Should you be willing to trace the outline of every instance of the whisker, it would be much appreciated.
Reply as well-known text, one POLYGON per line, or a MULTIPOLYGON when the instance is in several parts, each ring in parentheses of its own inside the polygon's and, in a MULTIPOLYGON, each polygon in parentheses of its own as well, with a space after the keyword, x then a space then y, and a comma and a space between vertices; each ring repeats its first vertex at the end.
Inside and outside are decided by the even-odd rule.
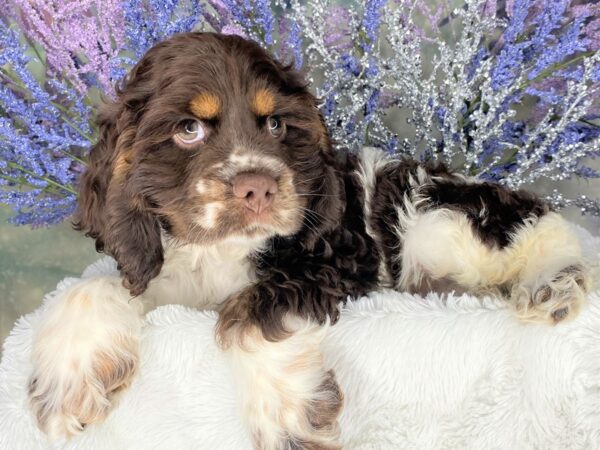
POLYGON ((328 194, 321 194, 311 193, 308 193, 304 194, 296 194, 296 196, 303 197, 308 197, 312 196, 319 197, 337 197, 336 195, 328 194))

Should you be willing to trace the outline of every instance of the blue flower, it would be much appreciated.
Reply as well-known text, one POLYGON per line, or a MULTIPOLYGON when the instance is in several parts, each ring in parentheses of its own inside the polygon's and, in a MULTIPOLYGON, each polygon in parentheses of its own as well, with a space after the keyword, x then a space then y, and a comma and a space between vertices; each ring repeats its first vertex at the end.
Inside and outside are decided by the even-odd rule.
POLYGON ((468 65, 466 70, 467 74, 467 80, 471 80, 480 66, 482 61, 488 58, 489 54, 488 50, 484 47, 481 47, 477 52, 473 58, 468 65))
POLYGON ((293 55, 294 67, 297 69, 301 69, 303 62, 303 47, 302 49, 303 42, 300 28, 297 22, 284 19, 282 19, 280 23, 280 34, 283 38, 285 40, 281 50, 281 56, 285 59, 288 54, 293 55))
POLYGON ((360 64, 354 56, 349 54, 343 54, 340 59, 340 67, 342 67, 350 74, 354 76, 358 76, 361 72, 360 64))
POLYGON ((71 169, 85 154, 90 145, 90 108, 83 103, 80 93, 60 80, 49 78, 44 86, 33 77, 27 66, 30 60, 14 31, 0 20, 0 71, 4 77, 0 87, 0 104, 4 114, 0 119, 0 158, 3 162, 1 176, 3 188, 1 192, 0 202, 11 205, 16 214, 13 221, 19 224, 29 223, 35 226, 60 222, 71 213, 75 204, 74 187, 79 174, 71 169), (61 111, 57 105, 62 105, 66 112, 61 111))
MULTIPOLYGON (((133 52, 139 59, 151 46, 177 33, 192 31, 202 16, 202 10, 199 0, 124 0, 123 7, 125 16, 127 44, 125 50, 133 52)), ((125 64, 130 64, 129 59, 124 59, 125 64)))
POLYGON ((371 49, 373 43, 377 41, 379 33, 379 29, 381 21, 381 9, 386 5, 386 0, 366 0, 364 10, 362 22, 362 26, 368 39, 366 43, 361 44, 363 48, 367 51, 371 49))
POLYGON ((580 37, 582 25, 586 17, 582 16, 575 20, 565 33, 561 35, 556 44, 545 49, 537 58, 533 69, 528 74, 528 79, 531 80, 537 77, 543 71, 552 65, 563 61, 568 57, 573 55, 578 52, 587 50, 588 40, 580 37))
POLYGON ((368 99, 365 109, 365 118, 367 118, 372 114, 378 109, 378 105, 381 92, 377 89, 373 90, 373 91, 368 99))

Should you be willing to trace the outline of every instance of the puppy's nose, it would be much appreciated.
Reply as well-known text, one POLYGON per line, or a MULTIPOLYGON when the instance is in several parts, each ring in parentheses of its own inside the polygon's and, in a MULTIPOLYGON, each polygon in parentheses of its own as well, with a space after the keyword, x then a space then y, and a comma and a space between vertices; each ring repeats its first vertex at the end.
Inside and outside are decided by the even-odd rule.
POLYGON ((270 176, 262 174, 248 173, 242 173, 235 176, 232 183, 234 195, 238 198, 243 199, 246 207, 256 213, 259 214, 266 209, 272 204, 274 197, 277 192, 277 182, 270 176))

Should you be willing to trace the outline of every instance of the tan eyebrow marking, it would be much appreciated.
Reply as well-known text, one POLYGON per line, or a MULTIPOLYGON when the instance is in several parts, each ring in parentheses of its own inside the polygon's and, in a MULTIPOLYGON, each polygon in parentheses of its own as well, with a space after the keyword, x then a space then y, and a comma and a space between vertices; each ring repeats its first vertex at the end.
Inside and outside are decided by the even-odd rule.
POLYGON ((216 94, 209 92, 202 92, 192 99, 189 105, 190 109, 198 118, 208 120, 216 118, 221 113, 221 103, 220 99, 216 94))
POLYGON ((113 171, 113 175, 117 178, 121 178, 128 173, 131 166, 130 158, 131 158, 130 152, 126 152, 117 156, 114 164, 113 171))
POLYGON ((252 110, 256 115, 261 116, 269 116, 274 112, 275 108, 275 97, 272 91, 268 89, 259 89, 255 94, 252 100, 251 104, 252 110))

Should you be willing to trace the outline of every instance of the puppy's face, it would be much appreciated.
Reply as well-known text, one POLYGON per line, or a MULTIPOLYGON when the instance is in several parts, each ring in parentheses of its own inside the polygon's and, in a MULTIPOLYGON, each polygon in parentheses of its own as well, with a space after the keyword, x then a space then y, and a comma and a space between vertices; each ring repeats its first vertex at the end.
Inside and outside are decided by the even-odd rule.
POLYGON ((258 240, 277 235, 292 235, 317 218, 321 221, 337 211, 328 204, 327 196, 335 196, 332 154, 325 128, 314 99, 298 75, 274 60, 255 44, 237 37, 198 33, 177 36, 152 48, 133 70, 114 104, 107 107, 99 117, 101 140, 91 153, 90 168, 81 182, 81 198, 75 225, 97 239, 97 247, 106 250, 116 258, 132 286, 145 286, 150 278, 158 273, 162 259, 161 234, 165 233, 181 242, 207 245, 229 240, 258 240))

